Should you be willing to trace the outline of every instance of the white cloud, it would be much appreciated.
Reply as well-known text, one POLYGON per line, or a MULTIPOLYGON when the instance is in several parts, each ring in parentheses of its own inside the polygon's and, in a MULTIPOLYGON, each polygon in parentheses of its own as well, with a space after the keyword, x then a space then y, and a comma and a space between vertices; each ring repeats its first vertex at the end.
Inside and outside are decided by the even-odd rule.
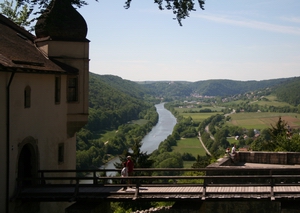
POLYGON ((300 17, 281 17, 281 21, 282 20, 295 23, 300 23, 300 17))
MULTIPOLYGON (((220 23, 224 23, 226 24, 250 28, 263 30, 267 31, 276 32, 287 34, 289 34, 300 35, 300 27, 286 26, 274 24, 267 23, 265 22, 257 21, 246 19, 243 20, 241 17, 231 18, 223 16, 211 15, 196 15, 197 17, 208 20, 220 23)), ((288 19, 295 21, 293 22, 299 21, 300 23, 300 19, 296 18, 292 19, 288 19)))

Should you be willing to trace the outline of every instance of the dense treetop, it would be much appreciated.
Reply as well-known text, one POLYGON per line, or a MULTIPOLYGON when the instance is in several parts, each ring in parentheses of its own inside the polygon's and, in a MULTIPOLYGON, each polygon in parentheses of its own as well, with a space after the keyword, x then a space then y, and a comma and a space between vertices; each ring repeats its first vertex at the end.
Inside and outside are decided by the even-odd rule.
MULTIPOLYGON (((197 7, 198 6, 195 6, 196 2, 203 11, 204 7, 205 1, 203 0, 154 0, 154 3, 157 4, 159 9, 161 10, 168 9, 166 10, 171 10, 176 17, 177 20, 181 27, 182 23, 182 20, 188 17, 189 17, 190 12, 195 11, 197 7)), ((47 8, 51 1, 52 0, 17 0, 20 5, 24 4, 26 3, 31 5, 31 8, 35 7, 33 6, 38 6, 38 8, 41 12, 47 8)), ((88 0, 70 0, 75 7, 81 7, 88 4, 88 0)), ((132 1, 133 0, 126 0, 124 4, 124 8, 129 9, 131 5, 132 1)))

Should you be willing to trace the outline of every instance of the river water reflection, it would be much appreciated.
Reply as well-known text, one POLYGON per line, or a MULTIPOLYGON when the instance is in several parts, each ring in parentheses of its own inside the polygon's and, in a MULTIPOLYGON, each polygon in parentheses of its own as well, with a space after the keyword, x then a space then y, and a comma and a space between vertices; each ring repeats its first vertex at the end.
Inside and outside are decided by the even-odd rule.
MULTIPOLYGON (((161 142, 165 140, 168 136, 172 134, 173 129, 176 124, 176 119, 171 112, 164 108, 164 103, 162 103, 155 105, 155 106, 158 113, 159 117, 158 123, 153 128, 143 139, 142 142, 141 151, 150 154, 155 150, 156 150, 161 142)), ((105 167, 107 169, 115 169, 114 164, 115 162, 119 162, 119 157, 116 157, 106 164, 105 167)))

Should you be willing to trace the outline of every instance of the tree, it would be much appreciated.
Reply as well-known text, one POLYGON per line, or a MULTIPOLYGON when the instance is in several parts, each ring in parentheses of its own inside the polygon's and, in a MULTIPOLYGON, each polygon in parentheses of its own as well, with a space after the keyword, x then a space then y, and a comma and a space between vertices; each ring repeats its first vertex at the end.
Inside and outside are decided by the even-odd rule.
POLYGON ((275 126, 271 125, 271 128, 269 128, 270 136, 271 134, 272 139, 277 139, 275 138, 279 135, 285 135, 288 130, 287 127, 287 122, 286 122, 279 117, 279 119, 275 126))
POLYGON ((192 168, 204 168, 208 166, 211 162, 211 157, 209 155, 203 156, 198 155, 197 158, 196 164, 195 162, 192 166, 192 168))
POLYGON ((33 10, 28 8, 27 4, 22 4, 22 5, 18 2, 15 4, 14 0, 11 0, 11 2, 7 1, 9 0, 4 0, 4 2, 0 4, 1 13, 18 25, 23 27, 27 27, 30 26, 30 25, 33 20, 29 20, 29 16, 30 16, 33 10))
MULTIPOLYGON (((154 3, 158 4, 160 10, 162 10, 165 8, 164 7, 169 10, 173 10, 173 12, 176 16, 176 18, 181 25, 181 20, 184 19, 189 16, 189 14, 191 11, 195 11, 195 0, 155 0, 154 3), (163 7, 163 3, 165 2, 165 4, 163 7)), ((198 0, 199 5, 202 10, 204 10, 204 6, 205 2, 204 0, 198 0)), ((125 3, 125 7, 126 9, 129 8, 132 0, 127 0, 125 3)))
MULTIPOLYGON (((173 13, 176 17, 177 18, 173 18, 177 20, 180 26, 182 26, 182 20, 190 16, 190 12, 197 10, 194 8, 196 8, 195 4, 196 0, 154 0, 160 10, 164 10, 165 9, 173 11, 173 13)), ((40 10, 39 14, 40 13, 42 13, 48 6, 51 1, 52 0, 17 0, 20 5, 25 4, 23 3, 28 3, 32 6, 30 7, 32 8, 37 5, 40 10)), ((89 4, 84 0, 70 0, 74 6, 79 8, 83 6, 89 4)), ((126 0, 125 3, 124 7, 125 9, 129 9, 131 5, 132 0, 126 0)), ((204 8, 205 0, 197 0, 200 8, 204 11, 204 8)))

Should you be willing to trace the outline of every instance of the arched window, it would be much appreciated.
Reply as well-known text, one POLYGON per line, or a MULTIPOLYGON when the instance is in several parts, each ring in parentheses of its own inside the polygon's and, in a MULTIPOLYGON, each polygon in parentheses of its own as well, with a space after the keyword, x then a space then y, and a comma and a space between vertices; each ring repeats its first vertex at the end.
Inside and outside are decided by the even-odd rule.
POLYGON ((31 88, 28 86, 27 85, 24 91, 24 107, 26 108, 30 108, 31 102, 31 88))

